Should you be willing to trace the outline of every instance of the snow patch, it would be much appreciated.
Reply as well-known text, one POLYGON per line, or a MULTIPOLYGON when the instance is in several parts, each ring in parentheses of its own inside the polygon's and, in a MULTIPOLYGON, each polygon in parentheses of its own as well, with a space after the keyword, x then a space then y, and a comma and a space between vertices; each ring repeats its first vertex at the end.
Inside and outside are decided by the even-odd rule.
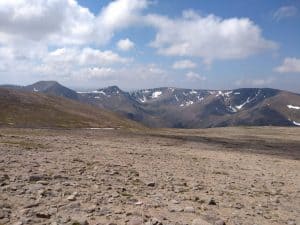
POLYGON ((218 92, 216 95, 216 97, 220 96, 225 97, 230 97, 230 95, 234 92, 230 91, 225 92, 219 91, 218 92))
POLYGON ((229 108, 230 111, 235 113, 236 111, 237 113, 237 109, 233 107, 230 105, 229 108))
POLYGON ((197 96, 198 101, 203 101, 205 99, 203 97, 197 96))
POLYGON ((287 105, 287 106, 289 109, 293 109, 300 110, 300 107, 298 106, 291 105, 287 105))
POLYGON ((140 98, 139 101, 143 103, 147 101, 146 97, 144 95, 143 98, 140 98))
POLYGON ((250 103, 250 98, 248 97, 246 101, 240 105, 234 107, 237 109, 240 110, 247 104, 250 103))
POLYGON ((35 88, 32 90, 35 92, 39 92, 39 90, 35 88))
POLYGON ((189 92, 191 93, 189 94, 197 94, 198 92, 193 90, 189 92))
POLYGON ((194 102, 192 101, 188 101, 186 102, 181 104, 180 107, 186 107, 194 104, 194 102))
POLYGON ((295 121, 293 121, 293 124, 297 126, 300 126, 300 123, 295 121))
POLYGON ((161 91, 157 91, 152 93, 152 98, 157 98, 163 93, 161 91))
POLYGON ((179 100, 176 94, 175 97, 175 98, 178 103, 179 100))

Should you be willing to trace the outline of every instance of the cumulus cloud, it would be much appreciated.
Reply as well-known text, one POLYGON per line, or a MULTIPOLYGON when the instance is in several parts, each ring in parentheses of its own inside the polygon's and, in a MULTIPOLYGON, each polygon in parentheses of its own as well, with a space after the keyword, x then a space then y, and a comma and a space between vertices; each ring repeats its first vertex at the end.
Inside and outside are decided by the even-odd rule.
POLYGON ((11 1, 5 0, 0 2, 0 32, 1 42, 9 43, 19 41, 23 39, 35 41, 45 41, 52 44, 81 44, 87 42, 93 32, 95 16, 87 9, 82 7, 74 0, 47 0, 43 1, 27 0, 11 1))
POLYGON ((157 15, 149 15, 145 18, 147 23, 156 28, 157 32, 155 39, 151 44, 152 47, 157 48, 159 53, 163 55, 174 56, 194 56, 203 58, 205 63, 209 63, 217 59, 238 59, 247 57, 251 55, 259 53, 266 50, 273 49, 277 47, 276 43, 265 39, 262 35, 261 29, 248 18, 235 18, 223 19, 214 15, 209 15, 204 17, 199 15, 193 11, 185 11, 181 17, 176 19, 171 19, 165 16, 157 15))
POLYGON ((206 77, 205 76, 201 76, 200 74, 190 71, 191 72, 188 72, 185 76, 187 80, 194 81, 205 81, 206 79, 206 77))
POLYGON ((120 56, 117 54, 110 51, 101 51, 97 49, 89 48, 85 48, 81 49, 77 48, 59 48, 50 52, 41 59, 40 65, 35 67, 34 72, 46 75, 61 76, 70 76, 70 78, 75 79, 77 75, 79 78, 83 76, 89 79, 97 76, 100 77, 105 77, 112 74, 113 69, 107 66, 116 64, 120 65, 121 64, 130 62, 131 60, 120 56))
POLYGON ((150 3, 146 0, 116 0, 118 1, 113 1, 106 7, 102 10, 99 17, 98 18, 98 22, 105 27, 109 27, 111 29, 116 29, 125 27, 131 24, 137 23, 139 20, 141 15, 141 11, 146 8, 149 4, 150 3))
POLYGON ((30 0, 19 0, 17 1, 3 0, 0 3, 0 43, 6 42, 19 41, 25 38, 34 41, 45 41, 54 45, 59 46, 69 44, 74 44, 78 45, 94 43, 99 44, 103 44, 110 40, 116 31, 124 28, 136 22, 142 10, 146 8, 148 4, 148 0, 120 0, 114 1, 109 4, 96 16, 86 8, 83 7, 74 0, 46 0, 42 1, 30 0))
POLYGON ((282 6, 273 13, 273 19, 277 20, 277 21, 287 18, 296 16, 298 12, 298 9, 294 6, 282 6))
POLYGON ((133 48, 135 44, 129 39, 127 38, 125 39, 119 40, 117 44, 117 46, 120 50, 125 51, 127 51, 133 48))
POLYGON ((182 60, 174 62, 173 66, 171 66, 175 69, 191 69, 197 67, 197 64, 190 60, 182 60))
POLYGON ((274 69, 276 72, 283 73, 300 73, 300 59, 296 58, 285 58, 282 64, 274 69))
POLYGON ((89 9, 82 6, 75 0, 45 0, 41 1, 31 0, 20 0, 16 1, 4 0, 0 0, 0 62, 2 82, 10 81, 15 82, 15 80, 25 82, 28 77, 30 81, 34 79, 64 79, 73 78, 81 72, 86 75, 87 79, 93 76, 107 74, 112 72, 102 68, 109 65, 113 65, 117 67, 123 64, 131 63, 132 59, 122 57, 116 53, 109 50, 99 50, 109 42, 116 32, 128 27, 134 25, 138 22, 142 12, 148 5, 148 0, 116 0, 111 2, 97 14, 93 14, 89 9), (13 81, 12 77, 16 77, 13 81))

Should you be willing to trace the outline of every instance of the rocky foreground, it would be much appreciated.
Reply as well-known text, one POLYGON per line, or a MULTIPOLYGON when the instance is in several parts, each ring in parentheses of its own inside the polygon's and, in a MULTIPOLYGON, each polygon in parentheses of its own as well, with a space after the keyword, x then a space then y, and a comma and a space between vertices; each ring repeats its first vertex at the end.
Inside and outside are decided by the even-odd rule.
POLYGON ((113 130, 41 130, 19 129, 0 129, 0 224, 25 225, 30 224, 111 225, 115 224, 142 225, 207 225, 211 224, 222 225, 263 225, 267 224, 280 225, 286 224, 293 225, 300 224, 300 181, 299 176, 300 166, 299 159, 282 155, 260 154, 252 149, 233 149, 207 142, 191 141, 176 138, 156 137, 113 130))

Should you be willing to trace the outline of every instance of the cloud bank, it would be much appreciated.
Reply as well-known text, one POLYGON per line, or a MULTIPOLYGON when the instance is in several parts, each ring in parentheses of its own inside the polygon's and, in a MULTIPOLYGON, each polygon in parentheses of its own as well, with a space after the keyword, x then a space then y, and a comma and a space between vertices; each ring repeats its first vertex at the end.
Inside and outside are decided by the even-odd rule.
MULTIPOLYGON (((155 33, 150 44, 142 47, 154 48, 161 57, 179 57, 170 67, 177 70, 192 69, 198 67, 195 62, 185 58, 198 58, 208 65, 217 60, 242 59, 266 51, 277 49, 276 43, 263 37, 260 27, 248 18, 230 18, 224 19, 214 15, 202 16, 192 10, 184 11, 181 16, 173 18, 158 14, 148 13, 150 0, 118 0, 112 1, 101 9, 98 14, 92 13, 89 9, 82 6, 75 0, 45 0, 41 1, 31 0, 0 0, 0 75, 2 82, 14 82, 18 81, 31 82, 40 79, 56 79, 78 84, 78 80, 87 79, 91 84, 95 84, 93 78, 118 81, 125 80, 115 76, 116 72, 123 75, 130 82, 136 86, 146 78, 144 77, 160 76, 165 78, 160 81, 166 81, 166 75, 170 77, 171 71, 166 71, 151 62, 139 62, 135 55, 129 56, 122 56, 126 51, 141 47, 129 39, 124 37, 112 46, 117 46, 118 53, 108 48, 116 34, 133 27, 140 27, 153 29, 155 33), (131 65, 137 67, 133 72, 131 65), (140 68, 146 67, 145 72, 140 68)), ((203 80, 203 76, 191 72, 182 77, 191 80, 203 80)))

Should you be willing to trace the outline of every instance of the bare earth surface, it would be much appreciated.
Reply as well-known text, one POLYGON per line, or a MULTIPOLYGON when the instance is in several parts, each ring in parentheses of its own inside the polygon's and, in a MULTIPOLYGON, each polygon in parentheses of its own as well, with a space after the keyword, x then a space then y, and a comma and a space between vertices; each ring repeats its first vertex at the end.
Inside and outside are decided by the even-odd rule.
POLYGON ((74 225, 83 224, 176 225, 200 225, 215 224, 242 225, 286 224, 291 225, 300 224, 300 129, 292 128, 236 128, 197 130, 165 130, 151 131, 147 135, 115 130, 52 130, 4 129, 0 130, 0 224, 49 224, 53 225, 66 224, 74 225))

